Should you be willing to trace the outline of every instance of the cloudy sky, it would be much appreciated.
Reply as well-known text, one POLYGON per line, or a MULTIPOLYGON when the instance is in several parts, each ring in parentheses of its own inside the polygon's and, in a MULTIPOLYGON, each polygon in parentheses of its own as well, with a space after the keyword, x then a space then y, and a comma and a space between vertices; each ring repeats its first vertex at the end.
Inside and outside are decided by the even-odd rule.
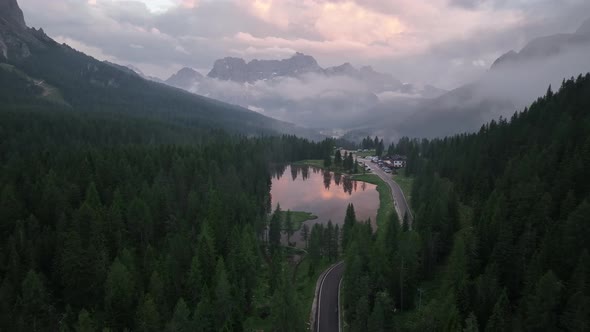
POLYGON ((134 65, 148 74, 164 78, 185 65, 206 73, 216 59, 228 56, 265 59, 285 58, 297 51, 312 55, 325 67, 350 62, 356 65, 371 65, 381 71, 390 73, 405 82, 426 83, 449 89, 476 78, 500 55, 511 49, 519 49, 531 38, 561 32, 573 32, 590 14, 590 1, 586 0, 54 0, 19 0, 29 26, 42 27, 48 35, 99 59, 134 65))

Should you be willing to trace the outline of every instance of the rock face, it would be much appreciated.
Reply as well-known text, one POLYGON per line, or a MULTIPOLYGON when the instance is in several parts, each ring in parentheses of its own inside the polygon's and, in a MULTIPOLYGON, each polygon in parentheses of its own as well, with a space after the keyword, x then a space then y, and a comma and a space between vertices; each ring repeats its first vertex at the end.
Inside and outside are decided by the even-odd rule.
MULTIPOLYGON (((213 68, 207 76, 210 78, 241 83, 251 83, 261 80, 269 80, 282 77, 291 77, 296 78, 306 74, 313 73, 330 77, 348 77, 363 82, 369 87, 371 91, 378 92, 395 90, 399 90, 403 87, 402 83, 391 75, 377 72, 372 67, 368 66, 357 69, 349 63, 345 63, 339 66, 330 67, 325 69, 319 66, 316 60, 311 56, 300 53, 297 53, 290 58, 281 60, 253 60, 247 63, 242 58, 228 57, 216 61, 213 68)), ((188 80, 184 81, 170 85, 186 88, 188 80)), ((186 73, 188 77, 191 74, 186 73)))
POLYGON ((42 29, 27 28, 22 11, 15 0, 0 0, 0 58, 9 59, 21 59, 29 57, 34 50, 46 48, 49 45, 55 45, 56 43, 44 33, 42 29))
POLYGON ((349 76, 357 78, 360 78, 360 72, 349 63, 347 62, 339 66, 330 67, 325 69, 325 73, 328 75, 333 76, 349 76))
POLYGON ((313 57, 301 53, 297 53, 289 59, 277 60, 253 60, 247 63, 241 58, 228 57, 216 61, 213 68, 207 76, 213 78, 238 82, 242 83, 247 82, 251 83, 260 80, 264 80, 284 76, 296 76, 312 72, 322 72, 322 69, 313 57))
POLYGON ((23 12, 18 5, 16 0, 0 0, 0 21, 4 21, 9 24, 14 25, 17 27, 24 29, 26 28, 23 12))
POLYGON ((195 84, 202 81, 205 77, 191 68, 184 67, 175 74, 165 81, 166 84, 183 89, 189 90, 195 84))
POLYGON ((537 60, 554 56, 570 51, 575 48, 590 47, 590 19, 587 19, 575 33, 564 33, 541 37, 532 40, 524 46, 520 52, 511 51, 498 58, 493 64, 491 68, 496 69, 506 65, 519 63, 531 60, 537 60))

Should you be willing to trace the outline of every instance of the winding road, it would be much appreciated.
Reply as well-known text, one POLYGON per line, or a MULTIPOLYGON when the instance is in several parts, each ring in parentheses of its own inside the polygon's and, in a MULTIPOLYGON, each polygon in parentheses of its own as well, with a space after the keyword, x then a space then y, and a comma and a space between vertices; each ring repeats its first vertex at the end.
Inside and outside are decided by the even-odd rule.
POLYGON ((319 289, 317 295, 317 309, 315 315, 314 332, 340 332, 339 311, 339 288, 344 270, 344 262, 339 263, 334 265, 324 272, 320 278, 319 289))
POLYGON ((409 226, 411 227, 413 220, 413 215, 401 188, 392 178, 391 174, 386 173, 375 164, 371 163, 368 160, 366 164, 371 166, 372 172, 380 177, 384 181, 388 184, 391 189, 392 195, 394 202, 395 208, 398 214, 400 222, 402 224, 404 216, 407 212, 409 226))
MULTIPOLYGON (((316 297, 317 305, 312 329, 316 332, 338 332, 341 330, 339 308, 339 290, 340 284, 344 270, 344 263, 341 262, 330 267, 320 276, 319 287, 316 297)), ((395 208, 401 223, 405 214, 407 213, 408 219, 408 223, 411 227, 413 220, 413 216, 409 207, 406 199, 400 187, 392 178, 391 174, 386 173, 375 164, 368 162, 371 167, 373 173, 377 175, 388 184, 391 190, 395 208)))

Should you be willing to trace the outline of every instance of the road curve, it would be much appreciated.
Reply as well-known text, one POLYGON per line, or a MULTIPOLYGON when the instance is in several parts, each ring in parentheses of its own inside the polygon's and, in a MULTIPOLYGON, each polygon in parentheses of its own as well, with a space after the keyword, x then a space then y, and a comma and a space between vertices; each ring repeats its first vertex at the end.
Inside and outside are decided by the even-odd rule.
POLYGON ((344 262, 341 262, 331 267, 322 275, 317 296, 318 301, 317 306, 315 323, 313 329, 316 332, 339 332, 339 287, 344 271, 344 262))
POLYGON ((401 223, 403 222, 404 215, 407 213, 409 226, 411 227, 413 220, 413 216, 411 210, 403 193, 400 187, 392 178, 391 174, 386 173, 375 164, 366 163, 371 166, 372 172, 377 175, 389 185, 391 189, 392 195, 394 202, 395 208, 397 212, 401 223))

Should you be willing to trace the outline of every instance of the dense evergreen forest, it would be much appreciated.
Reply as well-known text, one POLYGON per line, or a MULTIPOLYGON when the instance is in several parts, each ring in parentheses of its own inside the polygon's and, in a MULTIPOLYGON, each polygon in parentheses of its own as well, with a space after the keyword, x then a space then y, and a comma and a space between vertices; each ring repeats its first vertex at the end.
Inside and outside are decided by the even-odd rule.
POLYGON ((590 74, 566 81, 556 94, 549 87, 547 94, 509 120, 503 119, 484 125, 479 132, 429 141, 404 139, 390 149, 409 156, 407 173, 416 177, 411 198, 415 219, 412 225, 399 221, 396 215, 373 236, 364 223, 352 225, 352 236, 345 242, 347 267, 342 291, 346 320, 353 331, 588 331, 590 327, 590 194, 590 74))
POLYGON ((44 108, 41 112, 33 107, 27 110, 0 110, 0 331, 201 331, 242 330, 244 322, 253 317, 267 317, 275 327, 289 326, 296 332, 305 321, 305 315, 297 308, 297 297, 282 266, 286 262, 281 251, 269 250, 265 236, 269 211, 270 164, 305 159, 321 159, 332 152, 333 140, 315 143, 289 136, 252 138, 232 137, 218 131, 197 131, 146 120, 44 108))

